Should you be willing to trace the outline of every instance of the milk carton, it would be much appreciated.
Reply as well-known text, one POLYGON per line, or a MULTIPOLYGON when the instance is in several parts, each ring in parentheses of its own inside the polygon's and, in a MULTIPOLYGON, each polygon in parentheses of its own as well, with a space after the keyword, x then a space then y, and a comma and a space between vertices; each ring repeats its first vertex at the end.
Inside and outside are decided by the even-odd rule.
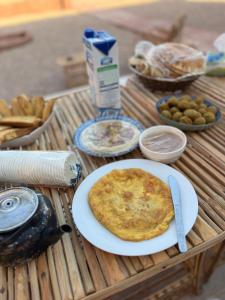
POLYGON ((92 103, 99 111, 103 111, 110 108, 119 109, 121 108, 119 80, 118 48, 116 39, 114 37, 103 31, 95 31, 92 29, 85 29, 83 36, 83 40, 85 52, 86 61, 87 65, 87 71, 89 78, 89 82, 91 91, 92 103))

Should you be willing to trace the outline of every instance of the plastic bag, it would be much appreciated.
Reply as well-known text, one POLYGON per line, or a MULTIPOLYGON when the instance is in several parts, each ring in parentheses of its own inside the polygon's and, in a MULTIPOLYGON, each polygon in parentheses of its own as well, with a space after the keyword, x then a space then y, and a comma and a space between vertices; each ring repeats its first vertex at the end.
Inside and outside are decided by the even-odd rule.
POLYGON ((135 56, 129 61, 130 65, 136 68, 140 72, 144 75, 146 75, 157 78, 165 78, 173 80, 189 76, 201 75, 201 74, 205 73, 206 62, 206 58, 202 52, 185 45, 176 43, 166 43, 158 45, 155 45, 150 42, 146 41, 140 41, 135 48, 135 56))
POLYGON ((160 72, 162 77, 170 77, 174 78, 182 76, 198 74, 204 73, 206 61, 204 55, 201 51, 197 50, 182 44, 172 43, 166 43, 151 48, 146 55, 146 59, 149 64, 160 72))
POLYGON ((154 47, 154 44, 148 41, 142 40, 144 41, 141 41, 136 44, 134 52, 136 57, 145 58, 147 54, 152 47, 154 47))
POLYGON ((214 42, 214 45, 216 49, 220 52, 221 52, 225 53, 225 33, 221 34, 214 42))
POLYGON ((206 74, 210 76, 225 76, 225 33, 222 33, 214 42, 214 47, 215 47, 217 51, 212 51, 208 53, 207 58, 207 72, 206 74))

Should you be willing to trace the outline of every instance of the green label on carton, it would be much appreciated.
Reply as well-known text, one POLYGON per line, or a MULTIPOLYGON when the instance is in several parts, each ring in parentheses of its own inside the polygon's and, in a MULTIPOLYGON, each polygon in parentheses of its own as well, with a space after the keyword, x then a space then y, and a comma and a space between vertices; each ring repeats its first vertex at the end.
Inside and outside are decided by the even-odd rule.
POLYGON ((112 65, 111 65, 97 68, 97 72, 101 72, 108 71, 115 69, 119 68, 118 67, 118 65, 116 64, 112 65))

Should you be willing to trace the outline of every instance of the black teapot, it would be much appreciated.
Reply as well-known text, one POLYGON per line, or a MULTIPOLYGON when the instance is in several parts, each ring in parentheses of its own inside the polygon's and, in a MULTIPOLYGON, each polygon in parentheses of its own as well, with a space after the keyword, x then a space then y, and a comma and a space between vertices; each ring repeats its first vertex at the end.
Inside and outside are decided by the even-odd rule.
POLYGON ((71 227, 67 225, 58 226, 56 215, 49 199, 41 193, 37 193, 27 188, 13 188, 0 192, 0 265, 7 266, 12 266, 23 263, 40 255, 50 245, 56 243, 65 232, 71 232, 71 227))

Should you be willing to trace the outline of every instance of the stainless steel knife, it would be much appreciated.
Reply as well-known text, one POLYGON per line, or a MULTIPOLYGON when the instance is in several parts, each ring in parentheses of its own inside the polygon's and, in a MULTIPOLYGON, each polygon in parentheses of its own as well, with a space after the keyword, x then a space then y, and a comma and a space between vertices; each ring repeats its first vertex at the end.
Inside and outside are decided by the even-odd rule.
POLYGON ((184 229, 183 219, 182 212, 182 206, 180 196, 180 189, 177 181, 175 177, 171 175, 168 176, 168 181, 171 191, 172 198, 173 202, 175 218, 176 228, 177 233, 178 245, 180 252, 185 252, 188 250, 185 236, 184 229))

